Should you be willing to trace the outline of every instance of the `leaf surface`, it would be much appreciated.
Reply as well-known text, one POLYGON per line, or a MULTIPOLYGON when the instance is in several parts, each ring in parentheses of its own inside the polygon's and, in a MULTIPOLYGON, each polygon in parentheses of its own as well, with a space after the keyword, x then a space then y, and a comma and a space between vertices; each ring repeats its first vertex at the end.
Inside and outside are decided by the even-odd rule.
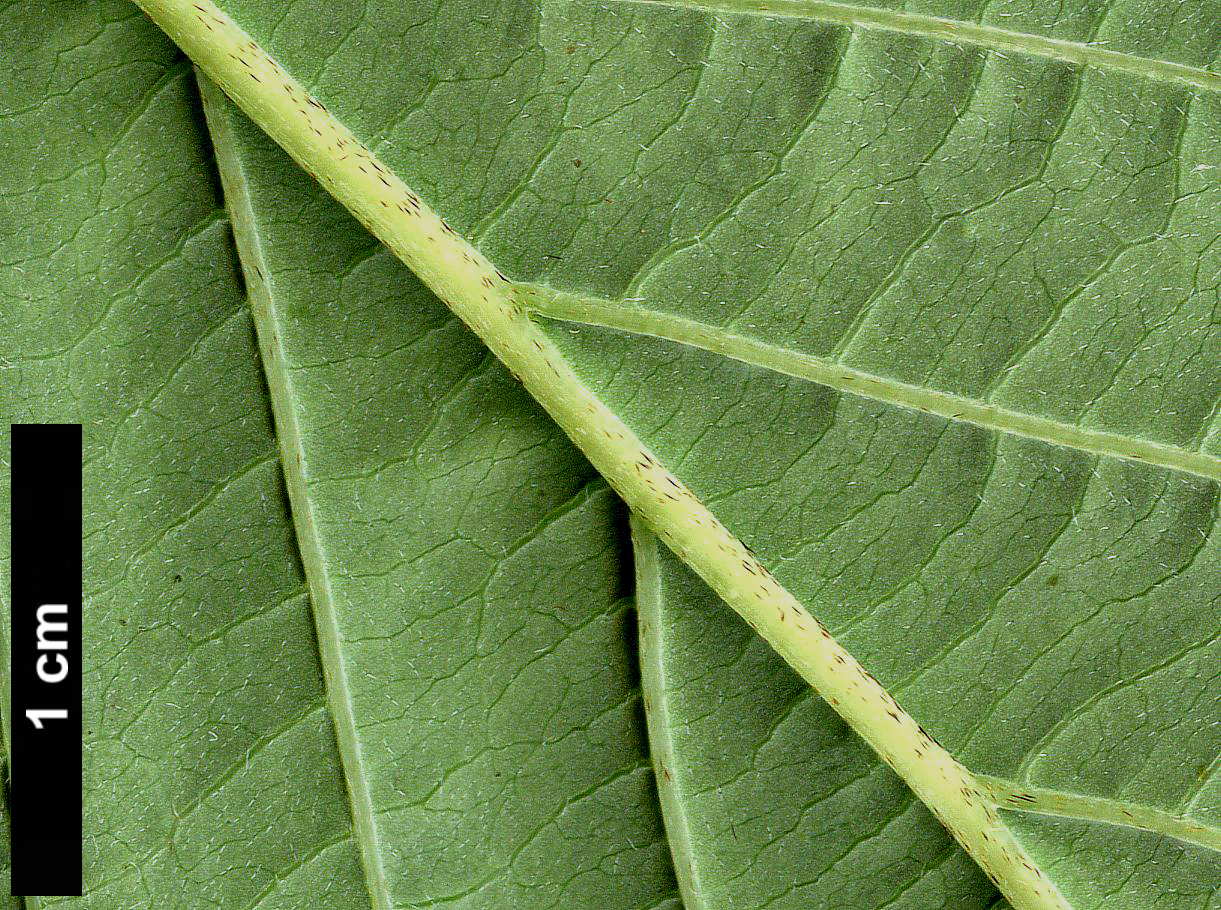
POLYGON ((128 3, 64 3, 0 5, 5 40, 21 63, 0 90, 0 172, 4 175, 0 329, 0 411, 12 422, 81 422, 84 426, 84 870, 89 894, 83 899, 28 898, 29 906, 351 908, 366 900, 330 719, 327 715, 307 596, 287 509, 262 379, 229 231, 219 203, 190 63, 128 3))
POLYGON ((11 874, 12 870, 11 841, 11 820, 8 802, 8 791, 6 786, 4 793, 0 794, 0 904, 8 910, 22 910, 26 905, 21 897, 11 895, 11 874))
MULTIPOLYGON (((363 3, 230 1, 222 4, 301 83, 500 268, 578 377, 859 658, 914 718, 974 773, 1022 847, 1076 908, 1219 905, 1217 480, 1221 475, 1221 338, 1214 312, 1221 278, 1217 48, 1221 19, 1212 3, 1061 4, 1053 13, 1013 4, 932 3, 902 11, 814 1, 448 3, 370 9, 363 3)), ((532 721, 529 692, 504 727, 447 718, 437 732, 416 730, 396 698, 419 682, 412 659, 439 680, 466 653, 494 679, 529 675, 505 652, 465 646, 451 596, 472 573, 511 581, 495 603, 558 602, 547 571, 579 564, 600 618, 623 610, 608 493, 589 486, 588 468, 458 328, 425 295, 281 160, 246 158, 249 214, 243 266, 274 312, 259 325, 302 550, 320 620, 322 658, 373 900, 408 905, 441 897, 511 900, 523 884, 581 888, 603 878, 567 879, 563 842, 532 865, 510 851, 532 817, 547 828, 563 787, 521 789, 528 804, 500 802, 487 747, 532 721), (425 795, 386 763, 405 739, 425 770, 456 754, 464 761, 425 795), (433 633, 399 652, 413 615, 366 604, 401 597, 434 608, 433 633), (550 514, 577 521, 604 509, 560 540, 528 533, 550 514), (507 818, 493 845, 459 833, 499 808, 507 818), (497 454, 540 478, 536 501, 497 454), (435 360, 421 354, 420 323, 434 326, 435 360), (432 476, 448 459, 481 475, 432 476), (378 868, 410 873, 380 889, 378 868), (443 818, 415 823, 439 797, 443 818)), ((649 614, 650 726, 671 843, 689 908, 852 901, 861 907, 988 906, 997 896, 920 805, 779 663, 733 624, 712 594, 646 539, 638 555, 649 614)), ((587 857, 623 836, 660 885, 656 849, 630 835, 646 797, 641 788, 587 857)), ((580 754, 622 755, 640 728, 622 700, 615 735, 580 754)), ((462 706, 460 668, 419 708, 434 720, 462 706)), ((630 701, 631 677, 619 658, 598 670, 630 701)), ((572 663, 623 651, 613 628, 572 663)), ((644 780, 638 760, 612 769, 615 783, 644 780)), ((570 706, 561 691, 561 724, 598 705, 570 706)))
POLYGON ((676 906, 674 881, 656 802, 637 681, 634 625, 621 572, 624 516, 607 486, 502 367, 416 278, 368 235, 213 87, 204 95, 249 283, 329 679, 344 765, 353 784, 353 809, 375 906, 666 908, 676 906))
POLYGON ((9 14, 34 52, 29 83, 61 81, 71 91, 4 121, 10 138, 38 123, 50 138, 81 122, 93 141, 61 140, 82 162, 36 155, 28 180, 48 234, 6 238, 17 270, 4 406, 13 419, 86 421, 86 563, 96 576, 87 587, 87 724, 86 898, 55 903, 100 907, 227 905, 258 907, 587 904, 605 891, 623 908, 672 907, 674 886, 647 759, 628 604, 619 590, 618 507, 604 484, 467 333, 402 267, 385 257, 263 137, 234 123, 217 138, 242 232, 267 376, 282 426, 277 453, 260 366, 192 72, 150 24, 123 4, 9 14), (68 334, 62 299, 80 300, 80 333, 62 350, 39 334, 40 325, 68 334), (75 223, 58 196, 56 166, 68 170, 66 200, 90 194, 119 210, 83 205, 75 223), (344 239, 323 267, 298 244, 335 231, 344 239), (107 77, 100 62, 148 57, 121 78, 107 77), (293 527, 276 456, 283 455, 297 513, 293 527), (274 255, 276 299, 256 266, 274 255), (320 311, 317 281, 329 275, 335 294, 320 311), (316 636, 298 547, 313 585, 316 636))
POLYGON ((668 831, 688 910, 738 906, 797 907, 821 906, 915 908, 934 906, 989 909, 998 897, 993 886, 907 788, 799 677, 691 572, 669 554, 641 524, 635 528, 642 671, 651 734, 668 831))

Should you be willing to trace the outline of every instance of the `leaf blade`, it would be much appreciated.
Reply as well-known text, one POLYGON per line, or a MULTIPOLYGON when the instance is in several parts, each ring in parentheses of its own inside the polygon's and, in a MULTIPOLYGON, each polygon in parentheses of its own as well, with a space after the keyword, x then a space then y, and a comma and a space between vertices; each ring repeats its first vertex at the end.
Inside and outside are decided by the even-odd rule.
POLYGON ((287 517, 268 414, 226 220, 220 214, 189 67, 164 36, 124 3, 4 3, 0 15, 22 62, 5 86, 0 129, 4 260, 3 354, 0 407, 9 421, 83 423, 84 447, 84 867, 88 899, 30 898, 31 904, 110 907, 292 905, 305 885, 314 907, 356 907, 363 890, 329 724, 321 710, 322 688, 303 583, 287 517))
POLYGON ((691 346, 859 396, 1001 432, 1100 455, 1127 459, 1176 470, 1213 480, 1221 480, 1221 456, 1165 444, 1011 410, 979 400, 943 392, 934 388, 913 386, 894 379, 870 374, 835 361, 772 345, 747 336, 733 334, 722 327, 690 321, 680 316, 599 298, 582 297, 537 285, 524 285, 520 287, 531 311, 548 319, 642 334, 691 346))

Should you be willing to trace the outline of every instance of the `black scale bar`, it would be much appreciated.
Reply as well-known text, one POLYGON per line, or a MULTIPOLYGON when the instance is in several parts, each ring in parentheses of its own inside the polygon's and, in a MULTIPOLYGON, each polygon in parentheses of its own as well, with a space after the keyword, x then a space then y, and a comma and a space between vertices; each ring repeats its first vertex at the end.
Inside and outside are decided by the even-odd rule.
POLYGON ((82 430, 79 424, 13 424, 11 442, 11 710, 10 719, 12 744, 10 796, 12 843, 12 894, 62 896, 82 894, 82 430))

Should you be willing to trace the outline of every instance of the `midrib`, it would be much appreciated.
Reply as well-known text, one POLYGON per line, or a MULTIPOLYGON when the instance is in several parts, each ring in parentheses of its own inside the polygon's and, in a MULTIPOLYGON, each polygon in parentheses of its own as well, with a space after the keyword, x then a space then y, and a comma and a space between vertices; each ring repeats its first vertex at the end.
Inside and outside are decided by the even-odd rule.
POLYGON ((217 87, 201 74, 198 78, 208 129, 211 134, 225 197, 246 282, 262 360, 267 379, 295 530, 309 588, 328 700, 350 799, 354 832, 360 851, 374 910, 391 910, 391 901, 362 751, 357 733, 350 688, 331 586, 304 472, 305 460, 291 377, 287 369, 274 299, 264 276, 270 275, 255 223, 247 182, 221 106, 228 103, 217 87))
POLYGON ((1010 810, 1097 822, 1123 827, 1135 828, 1170 837, 1185 843, 1221 852, 1221 830, 1159 809, 1134 803, 1020 784, 1005 779, 976 773, 975 777, 998 807, 1010 810))
POLYGON ((621 3, 695 9, 709 12, 759 14, 862 27, 974 46, 993 51, 1005 51, 1052 59, 1164 81, 1176 82, 1207 91, 1221 91, 1221 73, 1179 63, 1110 50, 1101 46, 1052 38, 968 21, 946 19, 927 15, 819 0, 616 0, 621 3))
POLYGON ((537 316, 655 337, 729 357, 742 362, 860 396, 1005 433, 1095 454, 1135 461, 1221 481, 1221 458, 1177 447, 1003 408, 989 403, 860 371, 832 360, 788 349, 683 317, 612 300, 557 291, 541 285, 518 284, 521 306, 537 316))

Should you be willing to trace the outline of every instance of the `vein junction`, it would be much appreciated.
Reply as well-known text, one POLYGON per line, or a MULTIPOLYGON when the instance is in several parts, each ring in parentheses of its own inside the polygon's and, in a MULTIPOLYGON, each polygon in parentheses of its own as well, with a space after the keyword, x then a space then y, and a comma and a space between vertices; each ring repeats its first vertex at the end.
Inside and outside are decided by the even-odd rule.
POLYGON ((979 47, 990 51, 1019 53, 1120 72, 1157 80, 1175 82, 1210 91, 1221 91, 1221 73, 1189 65, 1111 50, 1096 44, 1088 44, 1015 31, 978 23, 899 11, 818 0, 618 0, 624 2, 694 9, 710 12, 766 15, 793 18, 874 29, 979 47))
POLYGON ((525 310, 537 316, 651 336, 720 354, 740 361, 856 395, 1009 434, 1110 457, 1131 460, 1221 481, 1221 458, 1204 453, 1006 409, 986 402, 866 373, 831 360, 782 347, 679 316, 618 301, 561 292, 541 285, 517 284, 519 300, 525 310))

